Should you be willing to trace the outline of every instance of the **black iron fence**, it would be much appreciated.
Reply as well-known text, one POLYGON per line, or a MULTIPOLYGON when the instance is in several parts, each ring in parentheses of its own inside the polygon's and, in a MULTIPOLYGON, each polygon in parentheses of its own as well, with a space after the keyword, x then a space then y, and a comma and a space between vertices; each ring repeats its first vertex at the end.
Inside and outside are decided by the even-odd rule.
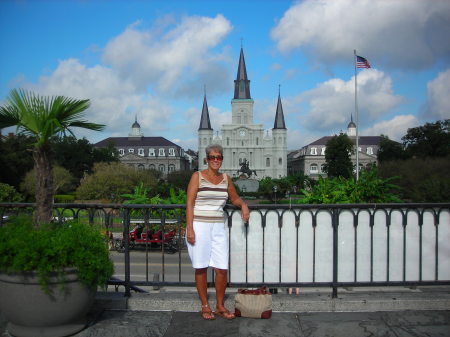
MULTIPOLYGON (((229 265, 229 287, 255 287, 264 284, 272 288, 283 287, 331 287, 335 298, 338 287, 373 286, 450 285, 450 203, 437 203, 433 204, 374 204, 320 205, 252 205, 249 223, 242 223, 239 210, 230 205, 225 208, 230 250, 229 265)), ((188 262, 184 239, 185 218, 184 205, 69 204, 55 204, 53 221, 60 222, 75 219, 84 219, 90 223, 102 226, 113 250, 123 253, 123 273, 110 280, 110 285, 125 286, 125 295, 129 296, 132 289, 139 291, 141 286, 195 286, 192 270, 186 267, 188 262), (138 247, 145 253, 145 269, 139 278, 131 272, 135 262, 131 252, 138 247), (157 274, 151 271, 150 265, 157 268, 157 274), (167 277, 170 263, 171 275, 167 277)), ((26 212, 31 213, 35 205, 24 203, 0 203, 1 225, 8 216, 26 212)))

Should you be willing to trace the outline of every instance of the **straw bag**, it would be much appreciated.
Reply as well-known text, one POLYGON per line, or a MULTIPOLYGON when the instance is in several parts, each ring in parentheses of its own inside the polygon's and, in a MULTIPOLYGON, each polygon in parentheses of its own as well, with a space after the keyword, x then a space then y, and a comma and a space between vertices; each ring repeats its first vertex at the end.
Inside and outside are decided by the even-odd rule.
POLYGON ((260 318, 267 319, 271 317, 272 313, 272 294, 268 291, 266 287, 262 287, 257 289, 252 290, 248 289, 238 289, 238 292, 235 296, 235 316, 239 317, 260 318))

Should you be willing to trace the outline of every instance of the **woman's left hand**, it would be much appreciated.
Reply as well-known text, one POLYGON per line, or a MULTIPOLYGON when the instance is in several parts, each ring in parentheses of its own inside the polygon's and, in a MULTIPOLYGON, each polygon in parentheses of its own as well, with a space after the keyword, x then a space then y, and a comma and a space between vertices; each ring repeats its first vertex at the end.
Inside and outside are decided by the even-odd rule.
POLYGON ((247 205, 244 203, 241 208, 241 213, 242 219, 246 224, 249 220, 250 216, 250 212, 247 205))

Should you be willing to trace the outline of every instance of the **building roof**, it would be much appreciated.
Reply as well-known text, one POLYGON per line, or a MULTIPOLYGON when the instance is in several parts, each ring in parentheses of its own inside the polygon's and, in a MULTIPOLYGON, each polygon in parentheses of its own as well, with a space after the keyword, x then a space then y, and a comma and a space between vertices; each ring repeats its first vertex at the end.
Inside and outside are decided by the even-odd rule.
POLYGON ((280 95, 279 93, 277 106, 275 120, 274 125, 274 129, 286 129, 283 110, 281 100, 280 95))
MULTIPOLYGON (((379 145, 381 137, 382 136, 359 136, 359 145, 365 146, 372 145, 379 145)), ((323 145, 324 147, 326 144, 333 136, 325 136, 305 146, 323 145)), ((354 144, 356 141, 356 137, 349 137, 353 142, 354 144)))
POLYGON ((129 137, 109 137, 93 145, 96 147, 106 147, 111 141, 115 147, 133 147, 142 146, 163 147, 174 147, 179 148, 181 147, 163 137, 137 137, 133 138, 129 137))
POLYGON ((243 49, 241 46, 239 63, 238 67, 237 76, 235 81, 235 86, 234 99, 251 99, 250 90, 250 82, 248 79, 246 69, 245 61, 244 56, 243 49))
POLYGON ((198 131, 199 130, 212 130, 211 123, 210 124, 209 112, 206 98, 206 94, 204 97, 200 123, 198 131))

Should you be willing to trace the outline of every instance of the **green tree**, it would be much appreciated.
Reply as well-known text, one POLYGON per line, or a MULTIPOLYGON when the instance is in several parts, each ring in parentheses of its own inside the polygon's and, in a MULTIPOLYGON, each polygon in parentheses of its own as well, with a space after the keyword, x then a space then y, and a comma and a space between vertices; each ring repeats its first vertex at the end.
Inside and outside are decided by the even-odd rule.
POLYGON ((408 202, 450 202, 450 155, 446 157, 420 158, 412 158, 404 160, 394 160, 380 163, 379 172, 381 177, 386 178, 394 175, 399 176, 398 184, 401 188, 402 199, 408 202))
POLYGON ((77 198, 85 200, 105 200, 119 202, 123 201, 123 195, 132 193, 135 187, 142 183, 141 189, 155 190, 158 182, 154 176, 152 171, 144 170, 138 170, 132 167, 127 166, 121 163, 107 163, 101 162, 94 165, 93 174, 87 174, 81 181, 80 186, 76 189, 77 198))
POLYGON ((402 144, 389 139, 389 137, 382 134, 379 145, 379 149, 377 154, 377 158, 379 162, 384 162, 392 160, 406 159, 407 155, 406 151, 404 149, 402 144))
POLYGON ((34 166, 36 170, 36 208, 33 220, 35 226, 50 222, 52 213, 54 189, 53 174, 53 154, 50 140, 55 136, 62 136, 68 133, 72 134, 71 128, 76 127, 100 131, 105 126, 84 120, 84 111, 90 107, 90 100, 80 100, 60 96, 50 97, 42 96, 20 89, 12 89, 7 99, 7 103, 0 108, 0 129, 13 126, 17 127, 18 132, 34 137, 33 153, 34 166))
POLYGON ((170 172, 167 177, 167 180, 170 185, 178 189, 186 190, 192 175, 194 171, 184 170, 180 171, 178 171, 170 172))
POLYGON ((410 156, 421 157, 445 157, 450 155, 450 119, 446 119, 446 120, 433 123, 426 123, 425 125, 408 129, 407 134, 402 139, 404 145, 410 156))
MULTIPOLYGON (((68 170, 61 166, 55 165, 53 168, 53 180, 54 184, 53 186, 54 190, 54 194, 60 193, 64 193, 69 192, 73 190, 75 186, 74 182, 74 178, 68 170)), ((25 175, 25 176, 20 186, 22 191, 29 196, 34 196, 36 191, 35 192, 36 184, 36 173, 34 168, 25 175)))
POLYGON ((347 178, 352 177, 353 173, 353 164, 351 160, 351 155, 353 152, 353 144, 350 138, 345 134, 341 133, 338 135, 336 135, 329 140, 326 145, 325 156, 326 163, 324 168, 326 173, 327 173, 328 177, 339 177, 347 178))
POLYGON ((15 134, 1 137, 0 144, 0 181, 15 187, 18 190, 22 180, 27 172, 33 168, 33 161, 32 150, 33 138, 25 135, 13 135, 15 134))
POLYGON ((20 202, 23 200, 22 196, 18 193, 14 187, 10 185, 2 183, 0 183, 0 202, 20 202))
POLYGON ((55 155, 55 162, 59 165, 70 171, 78 183, 85 173, 91 173, 95 162, 118 162, 118 155, 117 151, 112 144, 105 148, 95 148, 86 138, 78 139, 74 137, 71 136, 67 137, 54 139, 52 142, 55 155))

